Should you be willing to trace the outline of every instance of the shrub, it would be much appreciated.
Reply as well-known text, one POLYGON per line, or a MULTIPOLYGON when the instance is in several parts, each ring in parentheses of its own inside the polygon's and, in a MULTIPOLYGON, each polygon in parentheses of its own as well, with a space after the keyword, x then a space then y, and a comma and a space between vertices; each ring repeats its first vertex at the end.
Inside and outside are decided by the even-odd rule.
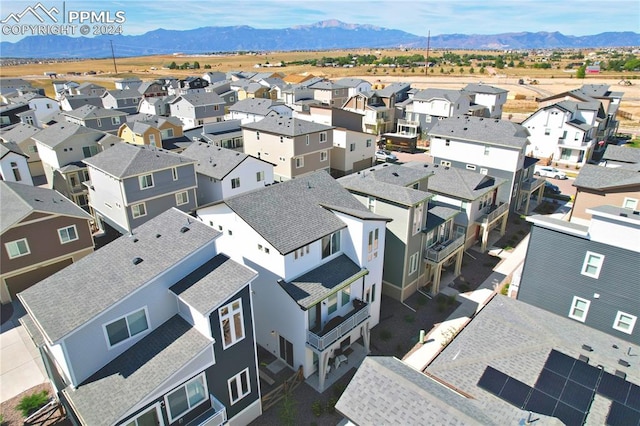
POLYGON ((447 305, 451 306, 452 305, 456 302, 456 295, 451 295, 447 297, 447 305))
POLYGON ((313 413, 316 417, 320 417, 323 411, 323 404, 319 401, 314 401, 312 404, 311 408, 313 413))
POLYGON ((388 329, 384 329, 380 331, 380 339, 386 342, 387 341, 391 339, 392 335, 392 334, 388 329))
POLYGON ((510 284, 511 283, 506 283, 502 288, 500 292, 503 295, 508 295, 508 291, 510 284))
POLYGON ((291 426, 295 425, 296 413, 296 402, 292 396, 290 391, 285 391, 284 395, 280 409, 279 416, 281 421, 283 425, 291 426))
POLYGON ((346 388, 346 385, 342 383, 337 383, 339 384, 335 384, 333 390, 334 395, 338 398, 340 397, 346 388))
POLYGON ((335 406, 338 401, 338 399, 334 397, 330 397, 327 402, 326 407, 326 409, 327 413, 331 413, 331 414, 335 413, 335 406))
POLYGON ((22 398, 16 407, 22 414, 25 417, 29 417, 28 416, 36 411, 47 403, 49 399, 47 390, 43 390, 42 392, 35 393, 26 396, 22 398))

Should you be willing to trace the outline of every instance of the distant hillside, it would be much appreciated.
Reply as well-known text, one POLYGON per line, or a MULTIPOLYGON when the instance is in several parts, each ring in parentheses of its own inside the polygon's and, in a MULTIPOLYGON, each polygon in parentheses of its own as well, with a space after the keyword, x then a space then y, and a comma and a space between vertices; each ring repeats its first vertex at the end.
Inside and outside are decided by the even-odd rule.
MULTIPOLYGON (((182 31, 159 29, 136 36, 99 36, 94 38, 58 36, 29 36, 15 43, 7 42, 0 43, 1 57, 43 57, 90 58, 107 57, 111 55, 110 39, 118 57, 166 54, 177 52, 190 53, 255 51, 323 50, 357 48, 396 48, 401 47, 426 49, 427 37, 418 36, 402 31, 377 27, 369 25, 347 24, 333 19, 314 24, 283 29, 257 29, 247 26, 221 27, 206 27, 182 31)), ((596 48, 640 45, 640 34, 632 32, 610 32, 587 36, 570 36, 555 32, 544 32, 532 33, 525 32, 490 35, 476 35, 454 34, 432 36, 429 45, 433 48, 466 49, 523 49, 546 48, 596 48)))

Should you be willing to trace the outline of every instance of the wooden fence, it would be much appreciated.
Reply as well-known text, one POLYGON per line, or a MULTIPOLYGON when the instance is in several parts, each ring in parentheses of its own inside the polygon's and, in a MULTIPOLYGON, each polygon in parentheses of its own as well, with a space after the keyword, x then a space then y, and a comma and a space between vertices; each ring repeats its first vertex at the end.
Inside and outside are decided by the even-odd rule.
POLYGON ((298 385, 304 381, 304 378, 302 366, 300 366, 298 370, 291 376, 284 381, 283 384, 266 394, 262 397, 262 405, 263 411, 265 411, 277 404, 280 400, 284 398, 285 394, 294 390, 298 385))

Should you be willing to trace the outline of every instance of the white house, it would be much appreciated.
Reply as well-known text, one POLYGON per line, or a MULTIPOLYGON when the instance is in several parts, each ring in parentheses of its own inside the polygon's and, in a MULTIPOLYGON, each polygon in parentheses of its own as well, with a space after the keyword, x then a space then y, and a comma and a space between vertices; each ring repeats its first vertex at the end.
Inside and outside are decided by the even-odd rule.
POLYGON ((464 87, 463 91, 469 93, 471 100, 473 104, 485 106, 488 110, 490 118, 502 118, 503 107, 507 100, 508 91, 507 90, 480 83, 480 84, 471 83, 464 87))
POLYGON ((29 168, 27 161, 28 156, 25 154, 15 142, 5 142, 0 144, 0 178, 5 181, 16 182, 22 183, 33 186, 33 183, 29 168))
POLYGON ((36 127, 42 128, 44 123, 43 119, 60 109, 59 104, 54 100, 42 95, 35 93, 28 93, 11 99, 11 103, 23 103, 29 105, 29 109, 33 112, 33 119, 25 119, 26 124, 32 125, 36 127))

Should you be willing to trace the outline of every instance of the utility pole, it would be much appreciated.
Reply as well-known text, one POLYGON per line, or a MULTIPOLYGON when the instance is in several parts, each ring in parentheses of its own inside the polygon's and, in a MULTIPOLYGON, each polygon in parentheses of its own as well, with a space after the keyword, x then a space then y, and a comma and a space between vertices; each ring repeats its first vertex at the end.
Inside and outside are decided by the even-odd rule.
POLYGON ((428 75, 429 61, 430 40, 430 29, 428 32, 427 51, 425 67, 425 75, 428 75))
POLYGON ((116 74, 118 73, 117 68, 116 62, 115 59, 114 50, 112 40, 110 40, 111 49, 112 53, 112 56, 114 68, 116 74))

